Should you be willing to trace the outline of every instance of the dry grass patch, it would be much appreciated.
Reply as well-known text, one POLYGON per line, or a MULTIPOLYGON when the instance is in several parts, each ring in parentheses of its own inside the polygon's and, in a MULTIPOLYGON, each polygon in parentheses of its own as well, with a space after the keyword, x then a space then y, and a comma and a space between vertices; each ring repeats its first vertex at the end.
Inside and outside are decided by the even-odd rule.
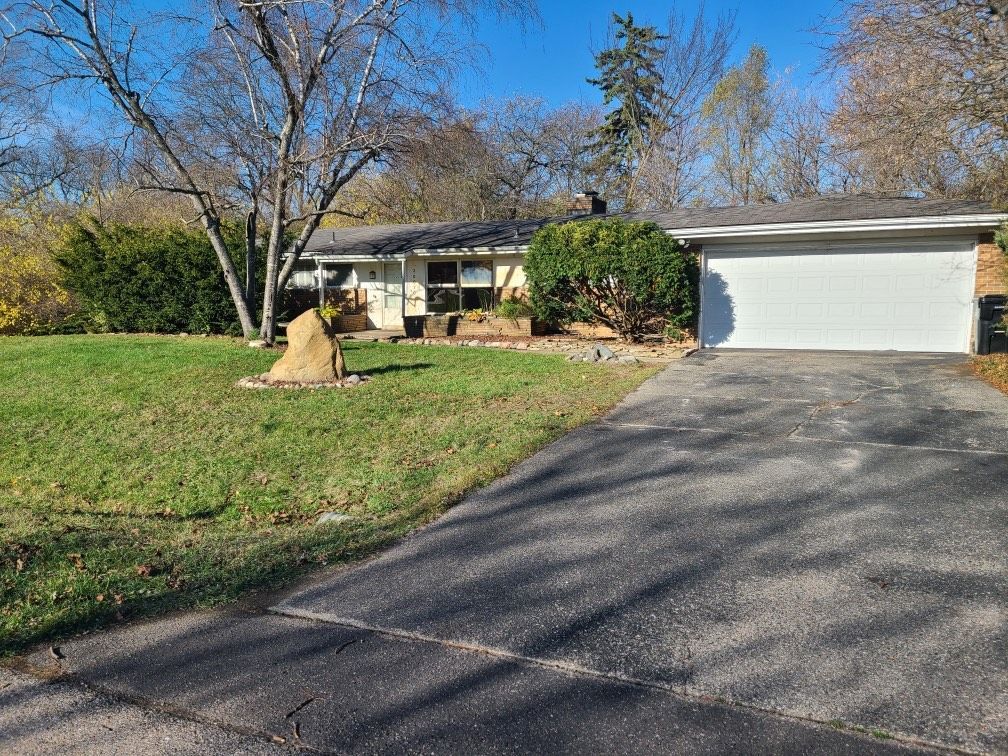
POLYGON ((972 362, 973 369, 976 374, 1008 395, 1008 354, 995 354, 975 357, 972 362))

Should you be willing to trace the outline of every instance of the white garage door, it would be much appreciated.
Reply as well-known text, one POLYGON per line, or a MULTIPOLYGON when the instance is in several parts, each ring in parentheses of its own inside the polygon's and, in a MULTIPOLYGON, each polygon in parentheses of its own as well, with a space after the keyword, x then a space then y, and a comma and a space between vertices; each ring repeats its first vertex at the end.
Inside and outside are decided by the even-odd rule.
POLYGON ((926 243, 832 245, 828 249, 804 247, 705 247, 700 341, 704 347, 968 352, 976 255, 971 241, 926 243))

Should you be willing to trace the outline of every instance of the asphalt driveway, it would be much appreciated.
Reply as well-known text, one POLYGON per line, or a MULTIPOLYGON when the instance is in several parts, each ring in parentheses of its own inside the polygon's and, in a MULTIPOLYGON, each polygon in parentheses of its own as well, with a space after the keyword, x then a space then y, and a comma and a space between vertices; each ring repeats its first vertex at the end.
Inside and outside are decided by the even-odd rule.
POLYGON ((574 432, 459 506, 432 527, 371 563, 290 598, 276 608, 280 613, 412 633, 828 721, 837 720, 934 742, 984 750, 1008 749, 1006 495, 1008 488, 1008 398, 970 376, 964 358, 872 354, 712 352, 681 360, 629 398, 604 422, 574 432))
MULTIPOLYGON (((197 752, 242 738, 329 750, 398 751, 885 752, 926 742, 982 751, 1008 751, 1008 671, 1006 667, 1008 399, 970 376, 963 358, 874 354, 710 352, 679 361, 629 397, 603 421, 571 433, 456 507, 438 522, 370 562, 330 575, 261 612, 188 615, 65 643, 58 662, 40 651, 29 664, 79 681, 143 712, 115 712, 115 722, 160 715, 154 731, 197 752), (202 723, 198 743, 186 734, 192 722, 202 723)), ((60 710, 50 744, 73 743, 89 722, 65 690, 57 700, 18 677, 0 685, 0 726, 31 737, 60 710)), ((140 743, 157 742, 148 726, 126 731, 140 743)))

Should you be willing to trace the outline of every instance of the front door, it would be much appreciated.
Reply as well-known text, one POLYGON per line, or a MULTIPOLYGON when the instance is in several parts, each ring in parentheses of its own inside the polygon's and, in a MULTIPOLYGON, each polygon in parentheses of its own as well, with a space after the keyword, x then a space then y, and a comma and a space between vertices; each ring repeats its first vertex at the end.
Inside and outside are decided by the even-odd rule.
POLYGON ((402 327, 402 319, 403 277, 401 263, 385 263, 383 273, 383 328, 389 328, 402 327))

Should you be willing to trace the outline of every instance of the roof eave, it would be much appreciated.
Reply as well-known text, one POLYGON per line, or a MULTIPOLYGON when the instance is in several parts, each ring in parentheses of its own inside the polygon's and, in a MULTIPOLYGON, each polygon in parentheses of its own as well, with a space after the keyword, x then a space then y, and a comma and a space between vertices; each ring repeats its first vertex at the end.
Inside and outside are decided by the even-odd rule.
POLYGON ((995 228, 1008 220, 1008 214, 1004 213, 910 217, 831 221, 808 221, 788 223, 760 224, 682 228, 667 228, 666 232, 677 237, 696 242, 707 239, 726 239, 740 237, 769 237, 802 234, 864 233, 890 231, 910 231, 948 229, 964 229, 987 230, 995 228))
POLYGON ((524 253, 528 248, 528 244, 508 244, 510 245, 490 246, 457 247, 437 248, 419 248, 412 250, 412 254, 418 256, 431 256, 448 255, 471 254, 493 254, 524 253))

